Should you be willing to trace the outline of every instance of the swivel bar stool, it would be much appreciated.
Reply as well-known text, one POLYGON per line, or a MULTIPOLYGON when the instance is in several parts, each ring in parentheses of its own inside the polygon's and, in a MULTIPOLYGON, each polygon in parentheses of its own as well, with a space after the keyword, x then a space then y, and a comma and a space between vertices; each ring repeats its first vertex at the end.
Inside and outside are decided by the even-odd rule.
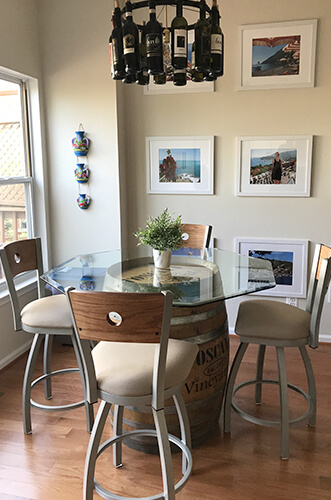
POLYGON ((29 435, 32 431, 31 420, 31 406, 42 410, 53 411, 69 410, 85 406, 87 423, 87 429, 90 433, 93 423, 93 406, 87 403, 84 377, 80 355, 75 339, 70 311, 65 295, 54 295, 46 297, 44 287, 40 277, 43 271, 41 245, 41 238, 35 238, 9 243, 0 249, 0 256, 6 280, 12 307, 15 331, 23 330, 34 335, 26 366, 23 385, 23 418, 24 432, 29 435), (76 403, 55 406, 37 403, 31 399, 31 390, 36 384, 45 381, 45 398, 50 400, 52 396, 50 380, 53 376, 78 371, 81 377, 84 393, 84 400, 76 403), (74 346, 78 364, 78 368, 73 368, 51 371, 51 348, 54 335, 70 335, 74 346), (38 298, 29 303, 21 310, 19 304, 14 278, 20 274, 29 271, 37 271, 38 298), (32 380, 38 353, 44 339, 45 344, 44 355, 44 375, 32 380))
POLYGON ((240 336, 240 343, 231 368, 226 390, 224 404, 224 432, 230 432, 231 420, 231 407, 243 418, 258 425, 280 427, 281 435, 281 459, 287 459, 289 455, 289 425, 307 418, 309 427, 315 426, 316 418, 316 392, 314 375, 306 347, 307 343, 313 349, 318 348, 318 338, 320 321, 325 295, 330 281, 331 269, 331 248, 324 245, 316 245, 311 274, 305 311, 282 302, 267 300, 248 300, 241 303, 239 309, 235 329, 235 333, 240 336), (236 404, 233 399, 236 392, 247 385, 255 385, 255 404, 261 404, 261 398, 262 384, 279 384, 280 396, 280 421, 272 421, 261 419, 247 413, 236 404), (300 388, 287 382, 284 348, 292 348, 298 346, 304 364, 308 383, 308 394, 300 388), (250 343, 259 345, 256 378, 234 386, 237 374, 242 360, 247 348, 250 343), (263 379, 263 372, 264 358, 266 346, 275 346, 277 355, 279 380, 263 379), (304 396, 308 404, 308 409, 305 414, 293 420, 289 420, 288 388, 304 396))
POLYGON ((93 500, 93 490, 107 500, 117 500, 125 498, 107 490, 95 480, 94 476, 97 459, 109 446, 113 445, 114 465, 118 467, 122 465, 121 449, 120 444, 127 436, 156 436, 158 441, 163 481, 163 492, 144 499, 155 500, 159 499, 173 500, 176 494, 186 483, 189 478, 192 468, 190 429, 185 405, 181 393, 181 389, 190 371, 199 348, 194 344, 169 338, 172 301, 172 292, 147 293, 82 292, 70 288, 66 290, 71 306, 77 343, 81 350, 87 384, 87 400, 92 404, 100 398, 101 402, 91 435, 87 451, 84 478, 84 500, 93 500), (141 429, 122 433, 122 418, 117 418, 118 424, 113 424, 113 437, 99 446, 103 430, 112 404, 116 406, 114 412, 122 415, 124 406, 151 405, 156 429, 141 429), (170 397, 174 399, 179 419, 181 431, 181 439, 168 434, 163 402, 170 397), (175 486, 169 440, 182 450, 183 477, 175 486), (91 353, 88 340, 100 341, 91 353))

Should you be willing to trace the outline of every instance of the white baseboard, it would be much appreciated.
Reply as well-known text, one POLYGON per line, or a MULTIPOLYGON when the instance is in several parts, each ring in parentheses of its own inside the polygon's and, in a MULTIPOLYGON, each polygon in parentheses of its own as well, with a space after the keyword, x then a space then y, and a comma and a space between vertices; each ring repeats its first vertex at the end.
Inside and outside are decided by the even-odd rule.
POLYGON ((319 336, 319 340, 320 342, 331 343, 331 335, 329 334, 320 334, 319 336))
MULTIPOLYGON (((329 334, 320 334, 319 337, 319 341, 322 342, 327 343, 331 343, 331 335, 329 334)), ((231 335, 235 335, 234 329, 233 327, 231 328, 230 326, 229 330, 229 334, 231 335)))
POLYGON ((24 344, 8 355, 4 358, 0 360, 0 370, 4 368, 20 356, 30 348, 31 344, 32 341, 29 341, 24 344))

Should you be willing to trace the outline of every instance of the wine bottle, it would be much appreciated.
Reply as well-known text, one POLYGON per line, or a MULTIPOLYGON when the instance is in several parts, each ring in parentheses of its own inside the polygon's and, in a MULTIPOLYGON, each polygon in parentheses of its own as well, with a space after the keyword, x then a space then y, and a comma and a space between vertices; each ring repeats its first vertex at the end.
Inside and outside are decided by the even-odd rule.
POLYGON ((216 75, 215 75, 211 72, 209 71, 207 71, 203 73, 203 80, 206 81, 215 81, 217 79, 216 75))
POLYGON ((164 68, 164 72, 166 76, 170 75, 173 69, 172 67, 171 56, 170 34, 170 30, 166 27, 163 31, 163 54, 164 68))
MULTIPOLYGON (((154 75, 154 83, 158 85, 162 85, 166 84, 167 80, 167 75, 171 73, 172 69, 171 62, 171 57, 170 36, 170 32, 168 28, 163 29, 163 54, 164 72, 160 75, 154 75)), ((161 24, 160 22, 161 26, 162 28, 162 22, 161 24)))
POLYGON ((136 74, 140 69, 139 41, 139 36, 138 29, 132 18, 132 5, 130 0, 126 0, 126 20, 123 25, 122 31, 123 39, 123 55, 125 67, 125 71, 127 75, 136 74))
POLYGON ((203 82, 203 74, 202 72, 198 72, 195 67, 195 42, 193 42, 192 47, 191 66, 191 73, 192 81, 198 83, 203 82))
POLYGON ((182 0, 177 0, 176 7, 176 16, 173 20, 171 26, 171 36, 172 58, 172 65, 174 69, 187 69, 187 29, 188 25, 187 21, 183 16, 183 9, 182 0))
POLYGON ((136 83, 137 79, 137 77, 135 73, 130 73, 132 74, 125 74, 125 76, 122 81, 124 83, 129 84, 136 83))
POLYGON ((123 79, 125 75, 123 55, 123 41, 122 37, 121 16, 121 10, 119 7, 119 1, 115 0, 114 19, 114 25, 111 37, 112 64, 113 65, 112 74, 113 79, 118 80, 123 79))
POLYGON ((210 71, 214 76, 218 77, 223 75, 223 50, 224 36, 222 31, 219 25, 220 16, 216 0, 213 0, 211 12, 211 62, 210 71))
POLYGON ((111 74, 113 78, 114 69, 113 58, 112 38, 112 33, 115 26, 114 9, 112 12, 112 16, 111 20, 112 24, 112 31, 109 38, 109 42, 110 60, 111 74))
POLYGON ((187 79, 186 70, 185 68, 183 69, 174 69, 174 71, 173 84, 176 86, 183 86, 187 84, 187 79))
POLYGON ((140 32, 140 41, 139 45, 140 55, 140 70, 137 74, 137 83, 140 85, 148 85, 149 81, 149 76, 147 68, 146 47, 146 34, 145 32, 146 28, 145 24, 146 25, 145 21, 143 21, 143 26, 140 32))
POLYGON ((154 78, 154 83, 157 85, 162 85, 166 84, 166 74, 165 72, 160 75, 154 75, 153 80, 154 78))
POLYGON ((146 26, 146 43, 147 65, 148 70, 149 74, 154 75, 160 75, 164 72, 163 57, 162 34, 162 28, 160 24, 156 19, 156 5, 155 0, 149 0, 149 10, 150 18, 146 26))
POLYGON ((198 72, 205 72, 210 70, 211 46, 211 26, 209 22, 205 19, 206 11, 206 4, 205 0, 200 0, 200 18, 195 25, 194 29, 195 35, 195 67, 198 72))

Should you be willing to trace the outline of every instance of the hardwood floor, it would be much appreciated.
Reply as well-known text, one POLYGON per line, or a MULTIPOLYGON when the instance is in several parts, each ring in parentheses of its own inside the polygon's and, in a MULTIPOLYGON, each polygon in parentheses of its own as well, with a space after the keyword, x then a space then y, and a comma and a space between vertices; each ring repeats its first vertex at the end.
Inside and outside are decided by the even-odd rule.
MULTIPOLYGON (((290 460, 282 461, 279 457, 279 429, 258 427, 232 413, 232 434, 224 436, 220 429, 202 446, 193 450, 193 473, 187 485, 177 496, 178 500, 253 500, 284 499, 299 500, 331 499, 331 427, 330 423, 331 407, 331 345, 321 345, 316 351, 309 350, 316 378, 318 398, 317 425, 315 429, 310 429, 304 421, 291 427, 290 439, 290 460)), ((82 482, 85 454, 89 436, 86 430, 84 408, 67 412, 43 412, 32 409, 32 420, 33 434, 28 436, 23 435, 21 408, 21 388, 26 356, 22 358, 0 374, 0 391, 5 393, 0 399, 0 500, 78 500, 82 498, 82 482)), ((124 446, 123 466, 120 470, 112 467, 111 452, 100 458, 97 468, 97 477, 102 484, 118 494, 135 496, 156 494, 161 488, 160 469, 157 457, 140 453, 124 446)), ((79 376, 70 374, 58 377, 53 383, 54 405, 62 400, 72 401, 71 393, 76 393, 78 402, 82 395, 79 376)), ((305 377, 299 351, 290 349, 286 357, 289 382, 306 387, 305 377)), ((55 346, 53 366, 57 369, 64 366, 73 366, 74 358, 72 350, 69 346, 55 346)), ((266 403, 266 409, 257 408, 261 415, 269 416, 278 404, 278 387, 266 387, 263 398, 266 403)), ((252 346, 248 351, 238 380, 253 378, 256 349, 252 346)), ((267 350, 265 377, 271 378, 276 376, 276 362, 273 350, 267 350)), ((255 405, 251 404, 253 389, 248 387, 237 399, 247 408, 256 412, 255 405)), ((295 393, 290 399, 293 417, 305 409, 305 402, 295 393)), ((174 460, 176 476, 180 477, 180 456, 175 454, 174 460)), ((34 389, 34 399, 42 401, 42 386, 34 389)), ((238 344, 236 338, 231 337, 231 359, 238 344)), ((105 435, 111 435, 111 427, 108 423, 105 435)))

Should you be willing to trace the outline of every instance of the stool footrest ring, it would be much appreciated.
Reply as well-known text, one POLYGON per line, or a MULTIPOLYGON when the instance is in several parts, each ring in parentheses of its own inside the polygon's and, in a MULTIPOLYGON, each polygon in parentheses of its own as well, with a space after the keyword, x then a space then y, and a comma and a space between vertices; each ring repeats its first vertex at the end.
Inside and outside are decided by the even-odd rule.
MULTIPOLYGON (((258 425, 270 427, 280 427, 281 423, 280 421, 267 420, 260 418, 254 416, 244 411, 237 406, 232 399, 232 407, 234 411, 238 414, 244 419, 250 422, 254 423, 258 425)), ((311 396, 302 389, 295 385, 288 383, 288 388, 296 392, 304 397, 308 404, 308 410, 301 416, 291 420, 289 420, 289 424, 292 424, 308 419, 311 414, 313 410, 313 406, 311 396)), ((235 386, 233 392, 233 397, 238 391, 244 387, 252 385, 261 384, 272 384, 279 385, 279 381, 271 379, 263 379, 259 381, 256 379, 252 379, 241 383, 235 386)))
MULTIPOLYGON (((177 437, 171 434, 168 434, 169 441, 175 444, 182 450, 186 458, 186 469, 181 480, 176 483, 175 487, 175 493, 177 493, 184 487, 190 476, 193 464, 191 452, 187 445, 177 437)), ((121 441, 130 436, 140 436, 157 437, 157 433, 156 430, 150 429, 145 429, 141 430, 130 431, 109 439, 102 444, 98 449, 97 458, 110 446, 119 441, 121 441)), ((107 500, 160 500, 164 499, 164 493, 146 497, 134 497, 134 498, 119 496, 110 492, 104 488, 95 480, 94 481, 95 491, 102 497, 107 500)))
MULTIPOLYGON (((72 404, 54 406, 50 405, 46 405, 36 402, 32 399, 30 399, 30 403, 32 407, 42 410, 47 411, 64 411, 74 409, 81 407, 85 405, 85 400, 75 403, 70 403, 72 404)), ((43 375, 34 380, 31 384, 31 388, 38 384, 46 379, 53 377, 57 375, 75 372, 80 372, 79 368, 71 368, 67 369, 63 369, 51 372, 43 375)))

